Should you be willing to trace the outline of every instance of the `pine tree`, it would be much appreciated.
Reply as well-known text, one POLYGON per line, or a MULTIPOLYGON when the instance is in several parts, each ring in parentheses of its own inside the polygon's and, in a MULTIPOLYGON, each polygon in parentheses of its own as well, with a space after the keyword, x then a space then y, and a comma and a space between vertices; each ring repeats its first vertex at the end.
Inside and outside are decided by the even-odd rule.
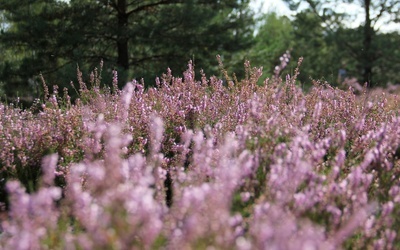
POLYGON ((118 70, 121 85, 130 78, 145 79, 147 84, 153 84, 155 77, 165 71, 169 66, 177 75, 184 70, 188 61, 193 60, 197 69, 203 69, 210 74, 218 74, 215 56, 220 53, 228 58, 238 58, 235 63, 244 59, 244 51, 252 44, 253 18, 248 6, 249 0, 138 0, 72 0, 67 3, 54 0, 46 0, 34 1, 24 0, 22 1, 8 1, 0 4, 0 11, 4 11, 9 26, 0 37, 0 44, 10 51, 18 51, 15 55, 0 63, 3 70, 0 75, 0 81, 4 81, 10 87, 9 96, 27 86, 27 81, 42 73, 49 83, 67 86, 73 78, 77 63, 84 72, 88 72, 103 60, 106 73, 114 69, 118 70))

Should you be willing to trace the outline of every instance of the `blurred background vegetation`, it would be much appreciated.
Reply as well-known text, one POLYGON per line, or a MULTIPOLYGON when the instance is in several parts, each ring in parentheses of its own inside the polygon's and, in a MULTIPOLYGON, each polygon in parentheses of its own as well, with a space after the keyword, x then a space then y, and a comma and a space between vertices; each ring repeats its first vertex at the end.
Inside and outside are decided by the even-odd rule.
POLYGON ((251 65, 264 68, 263 79, 271 77, 281 55, 288 49, 291 53, 291 62, 282 74, 293 73, 299 57, 304 57, 299 78, 300 83, 307 88, 311 83, 311 79, 322 79, 333 85, 341 83, 337 72, 344 70, 347 77, 354 77, 361 83, 368 82, 370 86, 383 86, 400 83, 400 31, 383 32, 378 24, 399 22, 400 1, 388 0, 332 0, 328 1, 302 0, 283 0, 295 14, 289 17, 273 13, 262 13, 249 7, 252 0, 72 0, 68 1, 52 0, 3 0, 0 4, 0 99, 11 101, 18 97, 28 103, 41 96, 41 74, 49 85, 71 88, 71 81, 75 80, 77 66, 85 73, 84 78, 88 79, 91 71, 103 61, 102 83, 112 83, 112 70, 118 70, 120 88, 127 81, 144 79, 147 86, 154 85, 155 79, 170 67, 174 75, 179 75, 186 67, 188 61, 193 60, 197 73, 202 68, 207 75, 221 76, 215 56, 220 54, 227 71, 234 74, 240 79, 244 74, 243 62, 249 60, 251 65), (347 13, 336 7, 344 3, 358 4, 364 13, 347 13), (355 14, 363 16, 363 21, 353 29, 348 24, 352 22, 355 14))

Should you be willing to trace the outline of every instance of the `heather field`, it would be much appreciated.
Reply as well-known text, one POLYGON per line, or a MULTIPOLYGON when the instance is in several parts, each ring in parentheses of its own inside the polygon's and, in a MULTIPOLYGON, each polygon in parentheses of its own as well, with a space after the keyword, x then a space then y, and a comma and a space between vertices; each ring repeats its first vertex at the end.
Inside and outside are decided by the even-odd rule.
POLYGON ((384 90, 361 88, 357 92, 351 87, 334 88, 327 83, 315 81, 312 88, 305 92, 297 84, 298 69, 291 75, 279 77, 279 66, 274 77, 260 84, 261 70, 245 64, 246 77, 241 81, 208 77, 190 64, 182 77, 174 77, 170 71, 156 80, 156 86, 144 89, 144 83, 132 81, 119 91, 115 71, 113 84, 102 83, 99 71, 95 70, 86 84, 79 71, 75 89, 80 98, 72 103, 67 92, 56 88, 48 90, 44 84, 45 101, 38 101, 29 109, 20 109, 17 104, 0 104, 0 179, 2 211, 0 234, 0 249, 278 249, 398 249, 400 245, 400 137, 399 96, 384 90))

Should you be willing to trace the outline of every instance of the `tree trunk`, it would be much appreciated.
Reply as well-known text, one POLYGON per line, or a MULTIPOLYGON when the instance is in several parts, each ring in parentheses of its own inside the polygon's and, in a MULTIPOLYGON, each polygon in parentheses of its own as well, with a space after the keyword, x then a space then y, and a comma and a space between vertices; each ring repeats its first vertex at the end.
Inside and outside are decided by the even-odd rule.
POLYGON ((373 33, 373 29, 371 26, 370 12, 370 8, 371 0, 364 0, 365 16, 364 37, 363 45, 364 45, 362 58, 363 68, 363 78, 364 84, 366 81, 371 88, 372 86, 372 64, 374 59, 373 58, 371 52, 371 46, 373 33))
POLYGON ((117 8, 118 14, 117 16, 118 20, 118 33, 117 42, 118 56, 117 63, 122 69, 127 70, 129 69, 129 57, 128 42, 128 38, 126 34, 127 30, 128 22, 128 16, 126 6, 126 0, 119 0, 117 5, 118 9, 117 8))

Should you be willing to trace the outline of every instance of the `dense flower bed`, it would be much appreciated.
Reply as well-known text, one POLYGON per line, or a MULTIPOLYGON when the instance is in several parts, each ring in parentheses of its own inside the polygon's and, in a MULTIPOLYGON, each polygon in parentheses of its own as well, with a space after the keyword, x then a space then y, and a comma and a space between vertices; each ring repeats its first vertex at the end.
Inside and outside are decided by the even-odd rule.
MULTIPOLYGON (((67 94, 59 95, 56 87, 51 95, 45 88, 46 102, 26 111, 11 105, 0 104, 0 162, 2 191, 2 202, 8 201, 1 226, 0 247, 6 249, 274 249, 318 249, 359 248, 392 249, 400 247, 400 216, 400 189, 399 174, 400 136, 399 97, 383 93, 372 95, 366 90, 357 96, 350 90, 341 90, 316 81, 309 92, 305 93, 295 85, 297 72, 283 80, 275 77, 258 86, 257 81, 262 73, 260 69, 247 67, 247 78, 239 82, 223 81, 214 77, 208 78, 202 73, 197 79, 190 63, 182 78, 176 78, 169 72, 156 81, 156 87, 145 90, 143 84, 135 81, 126 84, 123 90, 100 87, 100 77, 94 71, 89 89, 78 74, 80 100, 72 105, 67 94)), ((114 87, 118 80, 115 72, 114 87)))

